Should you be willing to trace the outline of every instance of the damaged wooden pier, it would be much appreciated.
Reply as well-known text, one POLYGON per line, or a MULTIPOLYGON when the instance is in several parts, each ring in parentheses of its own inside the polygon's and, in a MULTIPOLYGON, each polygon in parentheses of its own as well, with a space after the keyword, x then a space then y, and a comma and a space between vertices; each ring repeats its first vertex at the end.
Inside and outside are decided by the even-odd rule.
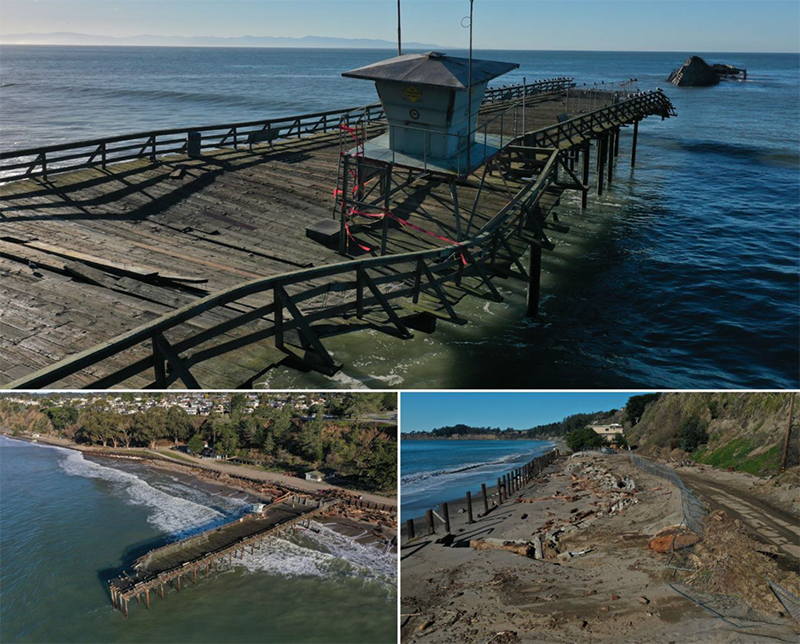
POLYGON ((305 523, 326 509, 330 503, 290 493, 275 500, 260 513, 252 513, 231 522, 151 551, 137 559, 133 564, 131 574, 125 573, 109 582, 112 605, 129 617, 128 603, 134 598, 140 605, 143 601, 149 610, 151 592, 164 598, 164 588, 171 586, 180 592, 183 579, 187 579, 196 584, 199 570, 208 577, 213 570, 218 569, 226 562, 230 566, 234 559, 243 557, 246 552, 252 553, 263 548, 275 547, 271 541, 305 523))
POLYGON ((570 229, 557 221, 553 211, 565 190, 579 191, 585 208, 590 190, 590 156, 595 149, 597 193, 611 184, 622 128, 633 125, 632 166, 641 119, 675 115, 671 103, 661 91, 632 93, 602 92, 570 98, 570 114, 563 113, 570 78, 506 88, 487 96, 478 118, 479 137, 501 144, 479 167, 461 176, 439 172, 437 168, 365 163, 352 151, 389 130, 381 105, 264 121, 147 133, 0 154, 0 171, 8 181, 0 187, 0 299, 0 379, 7 388, 76 387, 146 387, 231 388, 247 386, 277 364, 332 373, 340 368, 323 344, 326 337, 361 329, 372 329, 406 338, 414 331, 432 332, 438 322, 462 324, 455 305, 465 295, 501 300, 493 281, 497 277, 523 279, 529 286, 529 315, 538 311, 541 252, 550 250, 570 229), (325 219, 336 229, 327 245, 304 234, 325 219))

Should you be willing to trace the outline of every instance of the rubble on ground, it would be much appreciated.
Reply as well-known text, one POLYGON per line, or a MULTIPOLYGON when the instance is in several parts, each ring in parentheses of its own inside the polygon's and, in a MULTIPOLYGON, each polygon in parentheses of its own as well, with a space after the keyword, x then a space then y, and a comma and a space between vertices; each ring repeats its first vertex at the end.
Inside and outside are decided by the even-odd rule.
MULTIPOLYGON (((601 517, 614 515, 639 502, 636 495, 639 490, 634 479, 627 476, 617 477, 610 469, 596 465, 592 462, 570 461, 563 470, 570 481, 568 494, 557 490, 553 495, 533 498, 515 498, 518 503, 536 503, 553 500, 563 501, 570 503, 589 497, 596 497, 591 503, 596 507, 582 510, 576 507, 571 509, 568 518, 561 520, 550 518, 532 533, 530 541, 505 541, 487 538, 471 540, 469 546, 477 550, 503 550, 534 559, 555 559, 566 560, 589 553, 591 549, 575 552, 564 551, 560 538, 588 527, 601 517)), ((551 512, 548 516, 556 517, 551 512)))
POLYGON ((747 535, 744 527, 739 519, 732 519, 722 510, 716 510, 708 517, 705 536, 695 547, 688 558, 689 567, 695 570, 683 581, 691 586, 710 593, 740 597, 747 604, 754 609, 777 613, 785 610, 770 589, 766 579, 770 578, 795 595, 800 596, 800 575, 781 569, 771 556, 758 551, 763 547, 747 535))
POLYGON ((679 526, 669 526, 661 530, 651 539, 646 548, 662 554, 673 552, 695 545, 700 539, 699 535, 689 530, 686 526, 681 525, 679 526))

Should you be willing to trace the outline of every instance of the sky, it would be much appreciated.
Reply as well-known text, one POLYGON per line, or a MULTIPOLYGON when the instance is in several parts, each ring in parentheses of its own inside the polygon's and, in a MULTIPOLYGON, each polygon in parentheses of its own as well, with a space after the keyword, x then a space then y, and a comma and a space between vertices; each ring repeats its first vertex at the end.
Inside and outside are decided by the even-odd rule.
MULTIPOLYGON (((680 2, 661 0, 591 0, 474 0, 474 40, 476 49, 598 50, 709 52, 800 52, 800 4, 795 0, 727 0, 688 0, 680 2)), ((396 40, 396 0, 1 0, 0 5, 0 34, 66 31, 96 35, 129 36, 148 34, 175 36, 326 36, 396 40)), ((468 12, 469 0, 402 0, 404 39, 459 49, 467 45, 467 31, 460 23, 468 12)))
POLYGON ((426 431, 434 428, 461 423, 474 426, 526 429, 536 425, 559 421, 570 414, 603 411, 622 408, 635 392, 570 393, 485 392, 449 393, 402 393, 401 398, 401 432, 426 431))

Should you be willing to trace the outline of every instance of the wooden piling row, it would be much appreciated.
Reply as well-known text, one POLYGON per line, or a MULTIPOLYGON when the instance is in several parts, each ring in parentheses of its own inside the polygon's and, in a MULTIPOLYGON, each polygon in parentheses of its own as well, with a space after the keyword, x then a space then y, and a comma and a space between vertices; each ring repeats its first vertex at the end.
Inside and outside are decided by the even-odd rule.
MULTIPOLYGON (((208 578, 212 567, 219 569, 221 560, 227 555, 230 566, 234 557, 243 558, 248 545, 252 554, 256 545, 261 549, 263 541, 293 529, 298 525, 327 508, 326 504, 320 503, 318 506, 301 515, 274 526, 214 552, 209 553, 195 560, 184 562, 168 571, 162 572, 153 578, 135 582, 132 586, 121 590, 120 584, 132 581, 128 575, 109 581, 112 606, 124 613, 128 618, 128 601, 133 598, 141 605, 143 593, 146 607, 150 609, 150 589, 154 591, 164 598, 164 584, 171 584, 177 592, 181 591, 183 575, 188 575, 193 584, 197 583, 197 569, 204 567, 208 578)), ((160 548, 151 552, 157 552, 160 548)))
MULTIPOLYGON (((542 470, 556 459, 558 455, 558 450, 552 450, 513 470, 498 477, 496 482, 497 496, 497 503, 492 507, 497 507, 509 499, 513 493, 520 492, 539 475, 542 470)), ((451 528, 448 503, 444 502, 440 506, 441 516, 437 515, 432 508, 426 511, 427 536, 436 535, 436 524, 435 519, 438 517, 444 525, 445 534, 450 534, 451 528)), ((466 500, 467 524, 476 524, 473 507, 471 491, 466 491, 466 500)), ((489 495, 486 484, 484 482, 481 486, 481 493, 483 500, 484 512, 478 515, 478 519, 490 514, 489 495)), ((414 541, 417 537, 413 519, 408 519, 406 523, 407 539, 406 543, 414 541)))

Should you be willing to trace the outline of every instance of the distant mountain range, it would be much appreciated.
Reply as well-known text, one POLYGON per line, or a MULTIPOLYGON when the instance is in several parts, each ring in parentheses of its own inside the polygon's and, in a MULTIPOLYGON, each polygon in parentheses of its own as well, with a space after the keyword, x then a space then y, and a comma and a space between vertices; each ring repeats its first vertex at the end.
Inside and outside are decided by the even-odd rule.
MULTIPOLYGON (((0 44, 55 45, 132 46, 175 46, 198 47, 300 47, 386 49, 396 48, 395 42, 378 39, 329 37, 321 36, 287 37, 267 36, 239 36, 235 37, 142 35, 126 37, 104 36, 69 32, 5 34, 0 35, 0 44)), ((441 46, 414 42, 403 42, 403 48, 427 50, 441 48, 441 46)))

